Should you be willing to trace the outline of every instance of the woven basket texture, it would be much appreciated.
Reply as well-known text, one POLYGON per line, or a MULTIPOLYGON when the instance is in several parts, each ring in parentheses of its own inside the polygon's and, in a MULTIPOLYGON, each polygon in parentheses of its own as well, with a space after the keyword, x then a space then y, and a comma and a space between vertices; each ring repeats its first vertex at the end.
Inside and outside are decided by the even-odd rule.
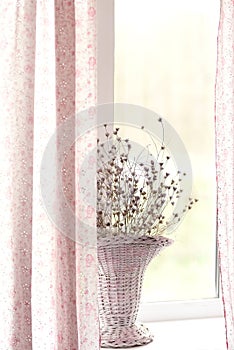
POLYGON ((145 236, 121 235, 98 239, 99 284, 99 309, 101 333, 101 346, 117 348, 120 347, 129 347, 146 344, 152 341, 153 337, 145 326, 141 324, 137 326, 136 321, 140 302, 143 278, 147 266, 154 256, 158 255, 164 248, 170 245, 173 241, 162 236, 151 237, 145 236))

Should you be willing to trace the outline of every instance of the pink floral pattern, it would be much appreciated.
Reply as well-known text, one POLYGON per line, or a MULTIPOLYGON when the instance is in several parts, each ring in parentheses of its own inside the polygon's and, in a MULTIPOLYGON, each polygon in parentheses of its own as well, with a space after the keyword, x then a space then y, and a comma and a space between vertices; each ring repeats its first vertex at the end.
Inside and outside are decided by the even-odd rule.
POLYGON ((233 171, 234 167, 234 158, 233 154, 234 146, 234 0, 222 0, 221 4, 220 23, 218 37, 218 50, 217 67, 216 90, 216 133, 217 187, 217 209, 218 241, 220 262, 221 280, 225 319, 226 322, 227 350, 234 350, 234 223, 234 175, 233 171))
MULTIPOLYGON (((96 246, 77 241, 73 241, 61 233, 50 220, 44 207, 40 189, 40 169, 43 152, 56 127, 68 118, 73 116, 75 125, 75 115, 82 110, 90 108, 96 104, 96 0, 59 0, 53 1, 7 0, 0 3, 0 24, 2 32, 0 39, 1 54, 0 61, 1 78, 0 85, 1 92, 0 143, 0 188, 2 196, 0 216, 1 227, 0 302, 1 315, 0 326, 0 349, 19 350, 74 350, 99 349, 99 330, 97 292, 97 263, 96 246)), ((70 152, 65 157, 63 177, 64 194, 75 212, 79 203, 79 194, 76 188, 77 177, 75 174, 77 154, 86 152, 73 145, 70 152)), ((84 137, 90 148, 94 147, 96 138, 93 132, 84 137)), ((94 208, 90 206, 86 208, 86 216, 94 223, 94 208)), ((89 113, 91 122, 96 125, 96 113, 89 113)), ((90 164, 90 171, 95 172, 95 159, 90 164)))

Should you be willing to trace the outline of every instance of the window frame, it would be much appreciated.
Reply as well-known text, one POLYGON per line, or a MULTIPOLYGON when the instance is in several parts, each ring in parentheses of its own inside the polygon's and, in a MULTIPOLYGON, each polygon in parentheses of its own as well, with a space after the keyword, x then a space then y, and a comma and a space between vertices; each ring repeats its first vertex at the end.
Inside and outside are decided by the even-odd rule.
MULTIPOLYGON (((114 103, 114 74, 115 52, 115 35, 114 31, 115 27, 115 0, 97 0, 97 30, 98 34, 97 39, 97 73, 98 77, 97 82, 97 104, 114 103)), ((139 321, 146 322, 151 322, 177 320, 218 317, 223 317, 223 306, 220 287, 220 278, 218 258, 218 252, 217 237, 216 240, 216 277, 215 275, 216 291, 217 297, 208 299, 201 299, 174 301, 152 302, 141 302, 138 317, 139 321)), ((114 115, 112 115, 113 120, 114 122, 114 115)))

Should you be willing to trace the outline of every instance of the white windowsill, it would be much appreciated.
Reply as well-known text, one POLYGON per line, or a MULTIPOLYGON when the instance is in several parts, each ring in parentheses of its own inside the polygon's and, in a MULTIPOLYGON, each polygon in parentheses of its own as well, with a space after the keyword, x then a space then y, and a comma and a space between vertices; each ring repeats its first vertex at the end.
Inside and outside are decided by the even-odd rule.
POLYGON ((185 320, 144 323, 154 335, 154 341, 147 345, 138 347, 139 349, 150 350, 226 350, 225 339, 225 329, 224 320, 221 316, 220 318, 209 318, 185 320))
POLYGON ((216 297, 218 298, 206 299, 189 300, 173 301, 155 302, 141 303, 138 314, 138 318, 139 322, 149 322, 187 320, 193 319, 212 318, 216 318, 223 317, 223 306, 221 298, 216 297))

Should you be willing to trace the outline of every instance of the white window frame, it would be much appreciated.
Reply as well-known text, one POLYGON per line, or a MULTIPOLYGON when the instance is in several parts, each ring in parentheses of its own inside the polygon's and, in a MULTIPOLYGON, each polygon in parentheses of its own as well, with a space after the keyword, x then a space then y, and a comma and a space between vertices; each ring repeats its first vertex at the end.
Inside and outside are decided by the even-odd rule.
POLYGON ((223 311, 221 299, 218 296, 217 298, 186 301, 169 301, 150 303, 142 303, 140 306, 138 318, 140 322, 152 322, 165 321, 182 320, 191 319, 212 318, 216 318, 223 317, 223 311))
MULTIPOLYGON (((98 33, 97 40, 98 84, 98 95, 97 99, 98 105, 108 103, 114 103, 114 57, 115 53, 114 16, 114 6, 115 0, 97 0, 97 23, 98 33)), ((139 320, 143 322, 151 322, 177 320, 203 318, 223 317, 223 307, 220 290, 218 260, 218 256, 216 259, 216 285, 217 297, 210 299, 199 299, 187 301, 172 301, 141 303, 139 313, 139 320)))

